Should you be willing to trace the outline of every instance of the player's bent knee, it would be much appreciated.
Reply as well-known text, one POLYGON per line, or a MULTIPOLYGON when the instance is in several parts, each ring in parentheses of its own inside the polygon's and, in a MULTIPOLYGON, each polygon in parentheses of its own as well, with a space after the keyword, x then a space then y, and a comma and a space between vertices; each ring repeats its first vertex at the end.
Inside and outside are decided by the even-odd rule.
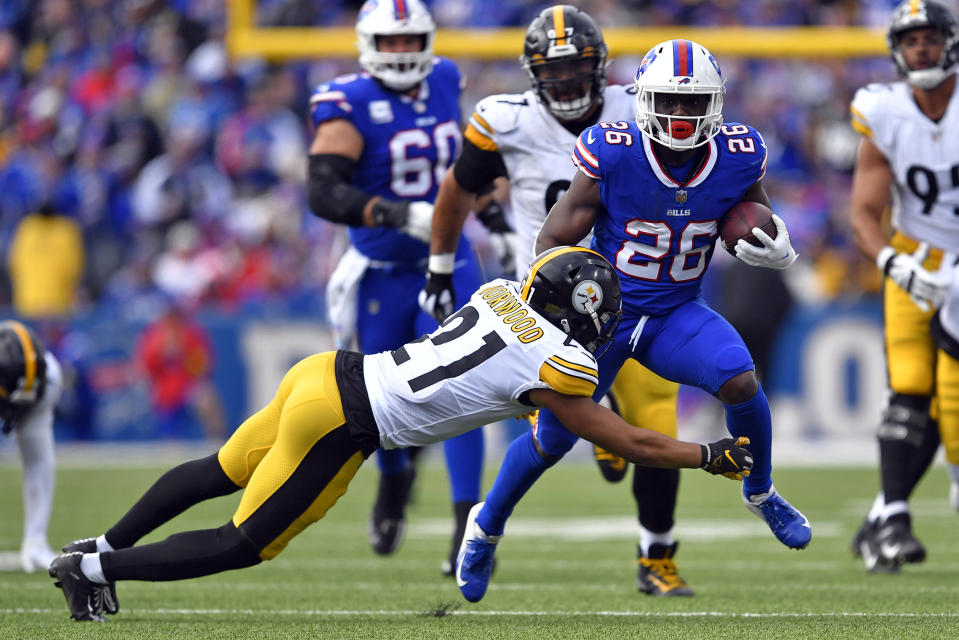
POLYGON ((721 386, 717 394, 718 399, 728 405, 740 404, 748 401, 754 397, 759 389, 758 382, 753 369, 739 374, 730 379, 721 386))

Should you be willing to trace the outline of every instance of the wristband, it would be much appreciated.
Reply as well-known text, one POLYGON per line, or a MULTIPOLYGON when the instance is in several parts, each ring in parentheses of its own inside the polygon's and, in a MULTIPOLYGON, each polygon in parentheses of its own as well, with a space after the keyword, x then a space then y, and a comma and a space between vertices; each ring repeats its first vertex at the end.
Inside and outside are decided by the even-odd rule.
POLYGON ((701 450, 701 461, 699 466, 704 469, 707 467, 710 461, 709 448, 706 444, 700 444, 701 450))
POLYGON ((884 276, 887 276, 892 264, 892 260, 898 252, 890 246, 886 246, 881 249, 877 255, 876 262, 877 267, 880 269, 884 276))
POLYGON ((430 254, 428 262, 428 271, 439 274, 453 274, 455 263, 455 253, 443 253, 441 254, 430 254))

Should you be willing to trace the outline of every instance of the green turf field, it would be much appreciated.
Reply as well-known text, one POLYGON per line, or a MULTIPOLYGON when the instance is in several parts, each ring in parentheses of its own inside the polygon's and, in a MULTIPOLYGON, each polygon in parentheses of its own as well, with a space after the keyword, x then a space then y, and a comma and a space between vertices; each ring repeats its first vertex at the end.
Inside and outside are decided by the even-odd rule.
MULTIPOLYGON (((628 483, 607 485, 590 463, 562 463, 532 490, 514 515, 497 555, 499 565, 486 598, 480 604, 466 604, 452 580, 440 576, 439 565, 448 548, 451 526, 444 473, 439 464, 428 464, 420 474, 408 537, 395 557, 375 557, 367 545, 365 527, 374 489, 375 466, 365 465, 348 493, 325 519, 300 535, 278 559, 250 569, 179 583, 122 583, 117 587, 122 610, 105 625, 70 621, 62 594, 44 574, 0 573, 0 638, 17 638, 417 638, 941 638, 959 638, 959 516, 948 508, 946 471, 934 467, 913 500, 916 533, 927 545, 930 559, 897 575, 868 575, 847 546, 871 498, 877 472, 871 469, 778 470, 777 487, 813 521, 812 546, 801 552, 785 549, 739 502, 736 483, 695 471, 683 471, 677 531, 681 572, 698 594, 693 598, 655 599, 636 592, 634 560, 636 529, 628 483)), ((60 469, 51 534, 52 544, 102 532, 162 472, 162 468, 68 469, 60 469)), ((19 469, 7 466, 0 469, 0 550, 16 549, 20 530, 19 469)), ((195 508, 150 538, 162 537, 178 529, 218 527, 231 515, 235 499, 228 497, 195 508)))

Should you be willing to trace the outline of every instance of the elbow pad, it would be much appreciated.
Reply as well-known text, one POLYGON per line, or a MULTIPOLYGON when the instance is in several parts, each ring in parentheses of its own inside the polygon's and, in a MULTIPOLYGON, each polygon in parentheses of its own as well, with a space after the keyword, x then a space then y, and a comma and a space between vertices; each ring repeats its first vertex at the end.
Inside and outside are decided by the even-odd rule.
POLYGON ((308 192, 310 207, 315 214, 331 222, 357 227, 364 226, 363 212, 372 196, 349 184, 357 162, 344 156, 333 154, 310 154, 309 159, 308 192))

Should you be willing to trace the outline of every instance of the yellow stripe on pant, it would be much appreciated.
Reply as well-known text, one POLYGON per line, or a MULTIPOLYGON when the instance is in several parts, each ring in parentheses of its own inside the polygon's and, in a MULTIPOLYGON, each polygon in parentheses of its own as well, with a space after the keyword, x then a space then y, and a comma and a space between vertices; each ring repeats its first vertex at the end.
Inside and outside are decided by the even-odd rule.
POLYGON ((260 548, 260 557, 268 561, 282 551, 291 539, 313 522, 320 520, 346 490, 364 458, 346 431, 345 418, 335 376, 335 351, 311 356, 297 363, 284 377, 276 394, 269 404, 245 421, 218 452, 218 461, 229 478, 245 490, 232 522, 260 548), (263 540, 263 531, 271 532, 263 540))

